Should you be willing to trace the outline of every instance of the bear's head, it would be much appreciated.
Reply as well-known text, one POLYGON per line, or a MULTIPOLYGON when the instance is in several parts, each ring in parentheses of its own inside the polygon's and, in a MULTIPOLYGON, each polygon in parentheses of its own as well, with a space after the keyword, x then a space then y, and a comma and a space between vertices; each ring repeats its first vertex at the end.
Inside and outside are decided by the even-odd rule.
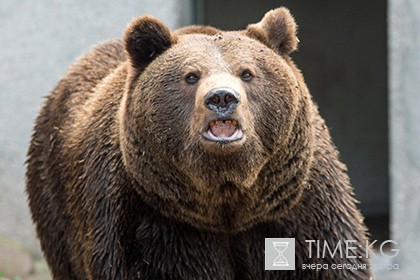
POLYGON ((289 56, 297 47, 296 23, 286 8, 278 8, 267 13, 259 23, 249 25, 246 30, 223 32, 211 27, 192 27, 173 32, 157 19, 147 16, 136 19, 128 27, 124 36, 124 43, 128 58, 128 74, 125 91, 119 114, 121 148, 125 166, 142 198, 152 207, 166 216, 209 230, 231 232, 244 229, 258 222, 275 219, 285 214, 296 204, 304 188, 312 156, 312 145, 313 133, 311 125, 312 113, 310 96, 300 73, 289 56))

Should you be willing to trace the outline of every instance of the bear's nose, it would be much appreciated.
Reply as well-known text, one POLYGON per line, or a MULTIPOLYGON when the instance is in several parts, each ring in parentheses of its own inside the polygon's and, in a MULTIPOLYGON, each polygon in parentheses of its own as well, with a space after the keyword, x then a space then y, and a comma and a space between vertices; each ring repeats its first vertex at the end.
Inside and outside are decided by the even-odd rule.
POLYGON ((230 88, 215 88, 208 92, 205 96, 204 101, 206 106, 211 110, 217 113, 232 113, 235 108, 240 101, 240 95, 234 90, 230 88))

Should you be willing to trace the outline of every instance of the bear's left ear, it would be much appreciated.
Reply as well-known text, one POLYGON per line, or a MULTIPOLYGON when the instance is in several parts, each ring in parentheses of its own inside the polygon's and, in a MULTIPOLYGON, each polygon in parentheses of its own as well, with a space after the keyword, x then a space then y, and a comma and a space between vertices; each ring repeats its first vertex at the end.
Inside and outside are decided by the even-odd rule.
POLYGON ((176 36, 172 34, 168 27, 159 20, 150 16, 144 16, 136 19, 131 22, 126 29, 123 40, 125 48, 129 56, 132 66, 138 69, 142 69, 146 66, 160 54, 166 50, 176 42, 176 36))
POLYGON ((249 25, 246 30, 246 35, 263 43, 274 50, 281 55, 288 55, 297 49, 298 43, 299 41, 296 35, 297 31, 297 26, 295 21, 289 10, 283 7, 279 7, 266 13, 262 20, 258 23, 249 25))

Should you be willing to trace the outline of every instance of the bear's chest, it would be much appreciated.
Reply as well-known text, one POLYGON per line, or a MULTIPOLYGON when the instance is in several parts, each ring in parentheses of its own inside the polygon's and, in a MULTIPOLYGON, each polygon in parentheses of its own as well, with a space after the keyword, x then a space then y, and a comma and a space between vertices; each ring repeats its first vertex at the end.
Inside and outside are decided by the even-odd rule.
POLYGON ((158 228, 152 225, 146 228, 143 224, 137 232, 139 247, 137 253, 144 258, 138 261, 138 271, 145 272, 158 271, 154 279, 217 279, 236 280, 259 279, 280 279, 270 272, 264 270, 264 244, 266 235, 272 231, 275 226, 265 225, 256 227, 244 232, 232 235, 200 231, 185 225, 179 225, 172 223, 166 223, 158 228), (266 227, 273 228, 270 230, 266 227))

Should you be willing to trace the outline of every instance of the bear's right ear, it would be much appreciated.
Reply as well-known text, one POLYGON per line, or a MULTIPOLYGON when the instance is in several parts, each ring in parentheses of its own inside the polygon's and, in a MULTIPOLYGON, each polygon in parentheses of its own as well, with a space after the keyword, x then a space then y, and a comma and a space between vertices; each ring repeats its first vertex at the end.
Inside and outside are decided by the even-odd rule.
POLYGON ((125 48, 129 56, 129 59, 133 67, 138 69, 142 69, 159 55, 169 48, 173 44, 176 42, 176 36, 173 35, 166 25, 165 25, 159 20, 150 16, 144 16, 136 19, 131 22, 126 29, 123 40, 125 48))
POLYGON ((283 7, 279 7, 266 13, 262 20, 258 23, 249 25, 245 32, 246 35, 263 43, 281 55, 288 55, 297 49, 298 43, 299 41, 296 34, 297 32, 297 26, 295 21, 289 10, 283 7))

